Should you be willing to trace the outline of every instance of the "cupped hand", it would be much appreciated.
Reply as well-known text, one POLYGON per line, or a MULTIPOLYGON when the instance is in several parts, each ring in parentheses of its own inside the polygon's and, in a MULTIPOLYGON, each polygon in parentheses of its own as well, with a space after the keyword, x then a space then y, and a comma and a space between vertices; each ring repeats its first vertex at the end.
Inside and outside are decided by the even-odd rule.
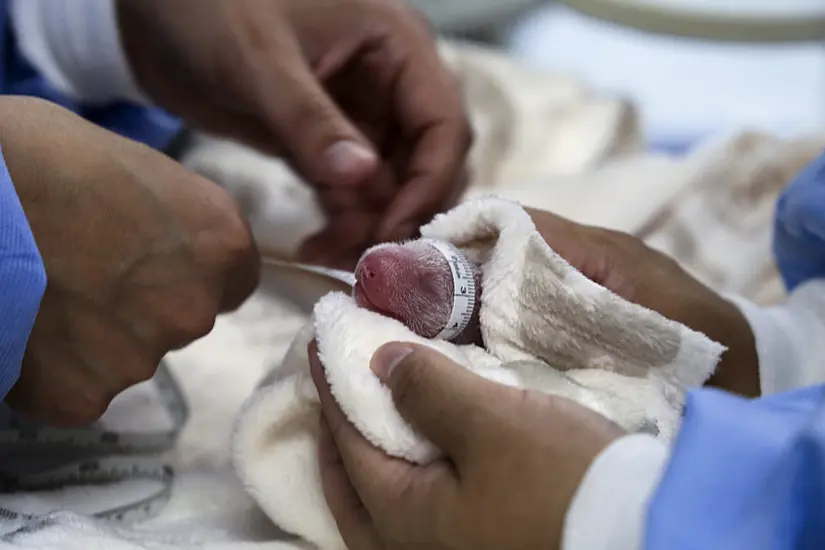
POLYGON ((353 267, 363 249, 378 241, 410 238, 427 219, 457 203, 467 181, 464 170, 472 136, 458 83, 442 63, 426 22, 401 0, 117 0, 123 45, 139 84, 154 101, 202 129, 241 140, 267 151, 282 154, 317 191, 329 219, 328 227, 302 247, 303 259, 340 267, 353 267))
POLYGON ((257 286, 259 259, 250 232, 235 204, 221 189, 158 152, 104 130, 51 103, 29 98, 0 97, 0 138, 6 162, 46 267, 48 284, 24 357, 20 378, 7 397, 10 407, 30 418, 56 426, 83 425, 98 418, 117 394, 153 375, 161 358, 170 350, 180 348, 209 332, 218 313, 236 308, 257 286))
POLYGON ((643 241, 628 234, 596 227, 582 225, 545 211, 528 209, 537 229, 548 244, 569 263, 593 281, 611 290, 628 301, 644 306, 704 334, 728 348, 709 384, 744 396, 755 397, 761 394, 755 341, 750 325, 736 306, 692 277, 673 259, 648 247, 643 241))
POLYGON ((566 511, 587 469, 598 454, 623 433, 621 429, 598 414, 565 399, 529 391, 514 389, 483 379, 432 350, 403 343, 393 343, 380 348, 370 366, 391 391, 397 410, 416 430, 443 451, 445 458, 423 466, 413 465, 376 449, 350 424, 332 397, 314 343, 309 348, 312 374, 321 399, 322 413, 319 455, 325 496, 347 547, 360 550, 390 550, 416 548, 462 550, 559 548, 566 511))

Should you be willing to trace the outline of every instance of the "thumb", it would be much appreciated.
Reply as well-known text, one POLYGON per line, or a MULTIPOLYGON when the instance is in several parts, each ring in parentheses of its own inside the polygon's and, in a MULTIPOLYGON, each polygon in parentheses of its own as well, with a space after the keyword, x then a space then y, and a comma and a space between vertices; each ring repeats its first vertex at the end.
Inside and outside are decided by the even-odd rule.
POLYGON ((307 65, 300 52, 294 46, 276 56, 268 56, 272 60, 272 66, 261 72, 265 80, 260 90, 259 101, 268 124, 283 143, 298 171, 312 184, 333 185, 351 185, 358 184, 373 173, 378 167, 378 156, 368 141, 337 106, 307 65))
POLYGON ((372 371, 390 388, 396 408, 404 419, 457 463, 466 463, 466 459, 474 454, 481 442, 481 435, 489 431, 494 425, 494 419, 487 407, 499 405, 502 398, 501 393, 509 389, 484 379, 430 348, 404 343, 391 343, 383 346, 374 355, 371 362, 372 371))

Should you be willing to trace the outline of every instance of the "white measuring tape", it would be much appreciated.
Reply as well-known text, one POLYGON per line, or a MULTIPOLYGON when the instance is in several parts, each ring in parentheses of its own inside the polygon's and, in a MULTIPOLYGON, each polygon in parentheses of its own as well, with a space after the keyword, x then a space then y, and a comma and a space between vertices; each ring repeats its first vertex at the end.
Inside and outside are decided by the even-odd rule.
POLYGON ((446 340, 450 340, 460 335, 470 322, 476 303, 476 292, 475 267, 453 244, 433 239, 421 239, 442 254, 450 266, 453 283, 453 296, 451 313, 448 321, 442 330, 435 338, 446 340))
MULTIPOLYGON (((173 421, 172 428, 155 432, 129 433, 117 433, 93 427, 86 429, 60 429, 40 427, 15 421, 10 427, 0 430, 0 493, 51 491, 73 486, 112 484, 130 480, 146 480, 159 482, 161 488, 140 500, 91 514, 94 518, 126 523, 142 520, 157 514, 170 499, 174 474, 170 466, 153 456, 172 449, 180 431, 188 417, 188 407, 181 391, 165 363, 161 363, 153 379, 164 405, 173 421), (22 471, 35 457, 40 461, 53 457, 73 457, 59 464, 36 471, 22 471)), ((0 507, 0 525, 8 520, 36 521, 40 516, 20 512, 0 507)))

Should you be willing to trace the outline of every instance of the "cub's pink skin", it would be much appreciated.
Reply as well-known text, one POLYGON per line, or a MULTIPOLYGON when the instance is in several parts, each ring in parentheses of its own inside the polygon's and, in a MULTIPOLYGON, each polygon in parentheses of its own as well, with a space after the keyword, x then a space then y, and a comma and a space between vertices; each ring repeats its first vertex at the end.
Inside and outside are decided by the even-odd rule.
MULTIPOLYGON (((418 335, 427 338, 433 338, 439 334, 449 319, 453 301, 453 282, 450 265, 441 253, 425 241, 415 240, 402 243, 382 244, 371 248, 362 255, 355 269, 356 282, 353 288, 353 298, 359 306, 398 320, 418 335)), ((471 321, 461 334, 451 340, 455 344, 482 344, 479 320, 481 289, 481 269, 475 265, 476 299, 471 321)))

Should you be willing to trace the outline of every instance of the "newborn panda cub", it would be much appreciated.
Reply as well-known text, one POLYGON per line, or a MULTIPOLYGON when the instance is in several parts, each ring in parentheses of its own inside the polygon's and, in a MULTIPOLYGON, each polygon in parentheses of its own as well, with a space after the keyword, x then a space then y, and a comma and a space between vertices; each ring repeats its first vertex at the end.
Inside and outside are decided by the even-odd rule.
MULTIPOLYGON (((439 337, 451 317, 455 292, 453 270, 457 267, 451 264, 442 252, 428 240, 421 239, 407 242, 377 245, 366 251, 360 259, 355 270, 356 283, 353 288, 353 297, 358 306, 395 319, 401 322, 418 335, 427 338, 439 337)), ((459 334, 451 337, 447 335, 449 341, 459 345, 474 344, 483 345, 479 321, 479 312, 481 304, 481 269, 477 264, 466 261, 475 282, 475 303, 469 322, 459 334)), ((453 249, 460 259, 466 260, 462 253, 453 249)))

